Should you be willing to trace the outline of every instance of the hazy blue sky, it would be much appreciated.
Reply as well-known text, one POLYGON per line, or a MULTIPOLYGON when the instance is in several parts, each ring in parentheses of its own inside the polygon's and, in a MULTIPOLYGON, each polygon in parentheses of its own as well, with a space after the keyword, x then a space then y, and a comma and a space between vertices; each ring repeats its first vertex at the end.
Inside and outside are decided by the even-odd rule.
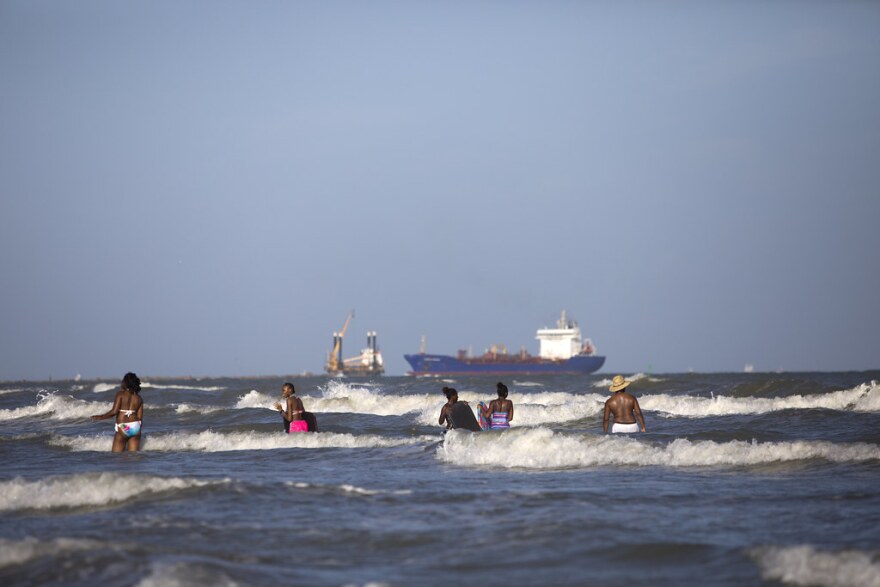
POLYGON ((346 337, 347 357, 363 347, 367 330, 376 330, 390 374, 405 373, 404 353, 416 352, 425 334, 430 352, 481 351, 495 341, 537 352, 536 331, 567 309, 608 358, 604 372, 719 370, 835 370, 880 368, 880 2, 354 2, 4 1, 0 2, 0 379, 85 376, 279 374, 319 371, 349 309, 357 313, 346 337))

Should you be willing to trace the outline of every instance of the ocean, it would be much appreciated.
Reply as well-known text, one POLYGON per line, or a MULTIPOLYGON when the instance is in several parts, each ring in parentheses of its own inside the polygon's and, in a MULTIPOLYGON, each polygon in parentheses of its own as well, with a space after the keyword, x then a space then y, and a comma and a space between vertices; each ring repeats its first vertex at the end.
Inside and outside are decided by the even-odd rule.
POLYGON ((880 586, 880 371, 835 373, 630 374, 649 432, 630 436, 602 434, 602 409, 612 374, 505 378, 516 413, 509 432, 444 432, 437 422, 444 401, 442 386, 454 386, 471 405, 494 398, 495 378, 355 378, 291 377, 306 409, 318 415, 319 433, 286 435, 279 414, 271 409, 286 378, 151 379, 142 375, 145 406, 143 451, 112 455, 112 419, 93 423, 88 416, 108 411, 119 381, 0 383, 0 582, 4 585, 129 586, 230 585, 755 585, 880 586))

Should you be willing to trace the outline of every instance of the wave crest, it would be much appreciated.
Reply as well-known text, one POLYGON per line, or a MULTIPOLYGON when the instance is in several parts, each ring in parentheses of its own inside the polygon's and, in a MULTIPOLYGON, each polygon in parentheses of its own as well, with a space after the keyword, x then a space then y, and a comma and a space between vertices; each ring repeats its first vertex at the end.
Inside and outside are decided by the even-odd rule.
MULTIPOLYGON (((11 511, 35 509, 42 510, 119 504, 136 495, 182 490, 217 483, 195 479, 112 473, 99 473, 52 477, 36 481, 28 481, 21 478, 0 482, 0 511, 11 511)), ((109 443, 105 438, 102 444, 104 450, 108 450, 109 443)))
POLYGON ((92 415, 105 412, 111 406, 105 402, 91 402, 77 399, 68 395, 61 395, 51 392, 41 392, 38 396, 37 404, 13 409, 0 410, 0 421, 4 421, 32 417, 48 417, 52 419, 65 420, 87 419, 92 415))
POLYGON ((0 538, 0 568, 19 565, 26 563, 33 559, 56 555, 65 552, 103 549, 108 548, 107 544, 95 540, 66 538, 62 537, 44 541, 31 537, 20 540, 9 540, 0 538))
POLYGON ((550 469, 585 468, 604 466, 650 466, 683 467, 751 466, 774 463, 821 459, 833 462, 852 462, 880 460, 880 447, 866 443, 838 444, 822 441, 800 441, 769 443, 734 441, 727 442, 676 440, 666 445, 658 446, 633 438, 608 435, 566 435, 542 428, 514 430, 498 433, 471 433, 454 431, 448 432, 436 455, 442 460, 457 465, 545 470, 550 469))
POLYGON ((749 553, 762 570, 762 578, 770 580, 777 580, 787 584, 808 586, 845 587, 856 585, 867 587, 880 587, 880 551, 869 552, 854 550, 835 552, 827 552, 819 551, 808 545, 789 547, 767 547, 752 549, 749 553))
MULTIPOLYGON (((217 432, 208 430, 198 433, 145 434, 141 444, 142 451, 173 452, 182 451, 219 452, 247 450, 269 450, 289 448, 315 449, 328 448, 384 448, 419 444, 435 440, 435 437, 401 438, 391 438, 375 435, 359 435, 324 432, 299 434, 267 433, 249 431, 245 432, 217 432)), ((109 450, 111 440, 109 436, 56 436, 50 440, 50 444, 65 447, 75 451, 95 451, 104 452, 109 450)))

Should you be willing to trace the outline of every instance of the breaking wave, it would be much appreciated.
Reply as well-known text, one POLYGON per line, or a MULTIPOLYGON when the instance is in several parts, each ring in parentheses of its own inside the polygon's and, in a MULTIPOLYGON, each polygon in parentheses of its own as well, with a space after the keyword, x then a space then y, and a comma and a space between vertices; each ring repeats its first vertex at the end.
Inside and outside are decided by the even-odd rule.
MULTIPOLYGON (((11 511, 35 509, 40 510, 121 504, 131 497, 144 494, 176 491, 229 481, 206 481, 195 479, 128 474, 111 473, 87 474, 53 477, 35 481, 28 481, 21 478, 0 482, 0 511, 11 511)), ((109 445, 105 437, 102 450, 108 450, 109 445)))
MULTIPOLYGON (((637 373, 625 378, 631 383, 644 379, 651 382, 662 382, 663 379, 652 377, 646 374, 641 373, 637 373)), ((597 388, 602 388, 606 390, 612 385, 612 378, 606 378, 595 382, 591 385, 597 388)))
POLYGON ((195 413, 212 413, 221 411, 225 408, 219 407, 209 407, 205 406, 183 403, 179 404, 171 404, 177 414, 195 413))
POLYGON ((165 385, 146 382, 141 384, 141 388, 162 389, 189 390, 202 391, 222 391, 226 389, 226 387, 220 386, 203 386, 189 385, 167 384, 165 385))
POLYGON ((676 440, 666 445, 655 445, 632 438, 604 435, 566 435, 546 429, 522 429, 498 433, 473 433, 454 431, 447 433, 437 452, 439 459, 456 465, 530 469, 558 469, 606 466, 725 467, 751 466, 774 463, 804 461, 820 459, 832 462, 854 462, 880 460, 880 446, 864 443, 838 444, 822 441, 802 441, 765 443, 738 441, 727 442, 676 440))
POLYGON ((56 538, 49 540, 40 540, 30 537, 20 540, 9 540, 0 538, 0 569, 6 567, 20 565, 38 558, 57 555, 66 552, 105 549, 110 546, 105 543, 89 539, 56 538))
MULTIPOLYGON (((199 433, 144 434, 141 446, 142 451, 174 452, 181 451, 219 452, 249 450, 269 450, 291 448, 311 449, 332 448, 381 448, 413 445, 437 440, 432 435, 415 438, 391 438, 375 435, 359 435, 334 433, 315 433, 293 434, 254 432, 216 432, 207 430, 199 433)), ((105 452, 109 450, 111 439, 110 435, 92 436, 63 436, 55 435, 49 440, 50 444, 67 448, 76 451, 94 451, 105 452)))
POLYGON ((175 563, 159 562, 152 562, 150 574, 139 581, 134 587, 183 587, 193 585, 210 585, 214 587, 238 587, 239 584, 217 568, 201 563, 189 563, 179 562, 175 563))
POLYGON ((751 550, 749 554, 761 569, 763 579, 776 580, 791 585, 834 587, 847 587, 857 585, 863 587, 880 587, 880 552, 876 551, 870 552, 851 550, 835 552, 820 551, 809 545, 786 547, 764 547, 751 550))
POLYGON ((11 388, 9 389, 0 389, 0 395, 4 395, 13 393, 17 393, 27 391, 29 391, 23 388, 11 388))
POLYGON ((862 412, 880 411, 880 387, 875 380, 868 384, 862 384, 851 389, 822 394, 806 395, 797 395, 775 398, 760 398, 715 396, 710 398, 690 396, 673 396, 664 394, 648 395, 638 398, 643 410, 659 412, 675 416, 690 417, 759 414, 790 409, 814 409, 847 410, 862 412))
POLYGON ((37 404, 13 409, 0 410, 0 421, 4 421, 32 417, 46 417, 59 420, 67 420, 86 419, 93 415, 106 412, 111 405, 106 402, 92 402, 76 399, 71 396, 43 392, 38 395, 37 404))
MULTIPOLYGON (((846 390, 822 394, 766 398, 734 397, 724 396, 704 397, 689 395, 649 394, 638 396, 643 411, 666 416, 694 418, 739 415, 760 414, 789 409, 825 409, 845 411, 872 412, 880 411, 880 385, 875 381, 846 390)), ((445 399, 439 394, 430 393, 403 395, 389 395, 376 390, 335 380, 330 382, 319 397, 302 396, 306 409, 318 413, 353 413, 385 416, 413 414, 418 424, 435 425, 445 399)), ((515 406, 512 427, 537 426, 575 421, 601 415, 608 393, 573 393, 548 391, 511 395, 515 406)), ((239 398, 235 408, 272 408, 278 397, 253 390, 239 398)), ((459 389, 459 397, 476 409, 477 402, 494 400, 494 395, 487 392, 459 389)))
POLYGON ((374 490, 347 484, 339 485, 325 485, 313 484, 302 482, 285 482, 286 485, 299 489, 318 491, 328 493, 336 493, 366 496, 384 495, 408 495, 412 494, 412 490, 374 490))

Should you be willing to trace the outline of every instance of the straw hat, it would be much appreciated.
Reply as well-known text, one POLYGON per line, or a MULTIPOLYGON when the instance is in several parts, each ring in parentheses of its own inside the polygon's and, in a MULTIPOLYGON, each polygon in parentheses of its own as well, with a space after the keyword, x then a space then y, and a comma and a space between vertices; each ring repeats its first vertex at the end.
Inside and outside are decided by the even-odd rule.
POLYGON ((627 387, 631 382, 625 380, 625 378, 621 375, 615 375, 612 381, 612 384, 609 389, 612 392, 616 392, 621 390, 627 387))

